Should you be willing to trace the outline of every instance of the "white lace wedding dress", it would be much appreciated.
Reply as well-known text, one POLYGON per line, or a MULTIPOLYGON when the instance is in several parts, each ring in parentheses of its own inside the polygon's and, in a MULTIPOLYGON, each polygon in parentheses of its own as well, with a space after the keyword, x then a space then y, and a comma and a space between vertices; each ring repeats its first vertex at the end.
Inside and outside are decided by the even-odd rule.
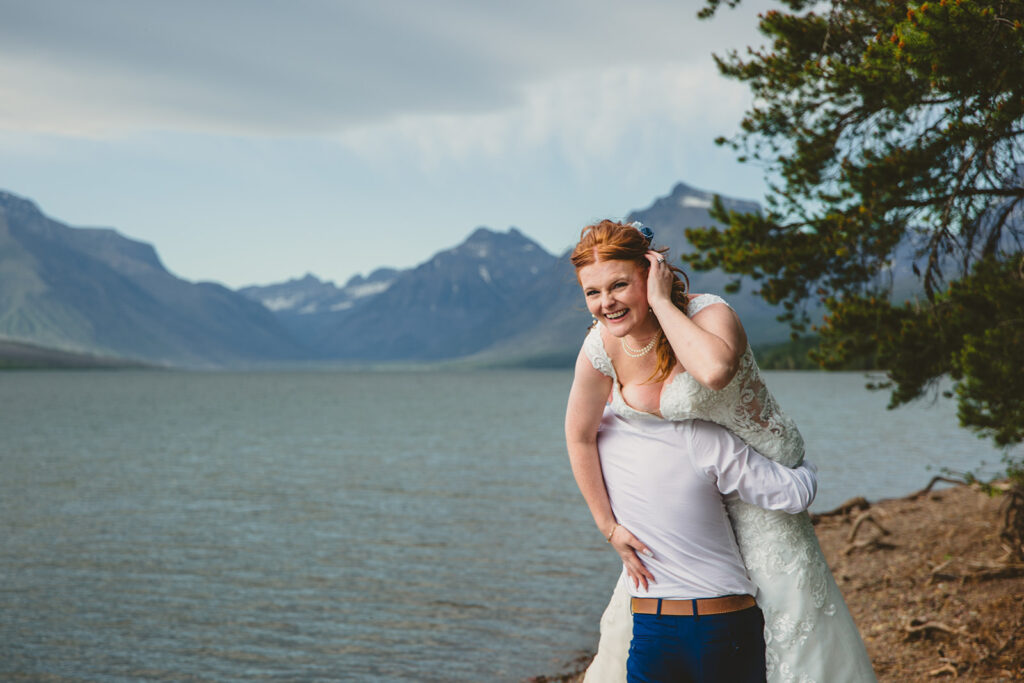
MULTIPOLYGON (((767 678, 770 683, 856 683, 877 681, 858 631, 822 553, 807 512, 797 515, 767 511, 736 499, 726 503, 747 571, 758 588, 756 599, 765 616, 767 678)), ((600 322, 587 335, 582 348, 596 369, 613 379, 611 410, 632 420, 679 420, 698 418, 722 424, 768 458, 793 467, 804 459, 803 439, 792 420, 783 412, 766 388, 749 345, 742 356, 738 372, 729 385, 719 391, 707 389, 685 372, 674 376, 662 390, 660 411, 663 418, 631 408, 623 399, 616 373, 602 342, 600 322)), ((625 579, 621 577, 601 620, 601 636, 597 655, 583 679, 587 683, 621 683, 626 680, 626 662, 632 627, 625 579)), ((718 296, 703 294, 691 300, 687 312, 691 317, 707 305, 726 302, 718 296)))

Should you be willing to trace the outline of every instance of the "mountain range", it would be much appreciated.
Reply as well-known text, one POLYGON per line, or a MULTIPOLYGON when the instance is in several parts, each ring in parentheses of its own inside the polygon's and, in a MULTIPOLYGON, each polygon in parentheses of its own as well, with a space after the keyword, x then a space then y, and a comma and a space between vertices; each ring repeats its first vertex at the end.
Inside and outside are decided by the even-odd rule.
POLYGON ((44 215, 34 203, 6 192, 0 192, 0 337, 65 350, 132 358, 165 365, 212 366, 268 360, 299 360, 307 355, 304 349, 265 306, 215 283, 190 283, 168 273, 151 245, 126 238, 111 229, 69 227, 44 215))
MULTIPOLYGON (((312 276, 234 291, 213 283, 185 281, 166 271, 153 247, 108 229, 70 227, 44 215, 30 200, 0 191, 0 337, 60 349, 136 359, 159 364, 189 366, 230 366, 303 361, 363 363, 459 360, 488 365, 570 366, 590 321, 567 253, 554 256, 515 227, 503 232, 478 227, 461 244, 438 253, 416 267, 403 270, 380 268, 339 286, 312 276)), ((656 246, 669 246, 672 259, 691 248, 684 235, 685 227, 712 224, 708 211, 713 195, 680 183, 646 209, 633 211, 626 218, 654 227, 656 246)), ((752 338, 762 344, 786 339, 789 329, 775 320, 777 312, 753 295, 729 296, 752 338)), ((715 271, 690 274, 692 290, 719 292, 730 277, 715 271)), ((724 198, 727 207, 739 211, 759 211, 755 202, 724 198)))
MULTIPOLYGON (((486 365, 569 365, 578 353, 580 341, 590 322, 568 253, 555 256, 514 227, 504 234, 479 227, 461 244, 407 271, 375 270, 368 278, 355 277, 340 288, 311 276, 274 285, 246 288, 239 291, 275 310, 283 324, 321 358, 384 361, 404 360, 427 361, 461 357, 486 365)), ((631 212, 625 220, 641 222, 655 229, 655 246, 669 248, 672 259, 693 249, 684 235, 687 227, 714 224, 708 212, 714 195, 680 183, 648 208, 631 212)), ((788 327, 776 321, 777 311, 749 292, 730 296, 730 301, 743 319, 751 338, 762 344, 788 339, 788 327)), ((721 292, 730 277, 722 272, 690 273, 691 291, 721 292)), ((723 198, 726 208, 742 212, 760 211, 757 202, 723 198)))

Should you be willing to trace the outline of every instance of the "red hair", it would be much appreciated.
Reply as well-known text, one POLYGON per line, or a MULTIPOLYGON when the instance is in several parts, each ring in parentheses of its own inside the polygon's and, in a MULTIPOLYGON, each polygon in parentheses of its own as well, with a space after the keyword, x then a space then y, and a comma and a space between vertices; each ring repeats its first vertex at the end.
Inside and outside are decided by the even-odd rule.
MULTIPOLYGON (((604 220, 582 229, 579 241, 573 250, 570 258, 576 270, 578 281, 580 268, 599 262, 612 260, 632 261, 645 276, 651 265, 645 255, 652 248, 646 237, 634 226, 608 220, 604 220)), ((662 382, 667 378, 678 361, 665 335, 661 334, 656 345, 657 365, 648 381, 662 382)), ((671 299, 674 305, 685 313, 687 309, 689 284, 686 274, 679 268, 665 262, 673 273, 671 299)), ((652 249, 663 255, 667 254, 668 247, 652 249)))

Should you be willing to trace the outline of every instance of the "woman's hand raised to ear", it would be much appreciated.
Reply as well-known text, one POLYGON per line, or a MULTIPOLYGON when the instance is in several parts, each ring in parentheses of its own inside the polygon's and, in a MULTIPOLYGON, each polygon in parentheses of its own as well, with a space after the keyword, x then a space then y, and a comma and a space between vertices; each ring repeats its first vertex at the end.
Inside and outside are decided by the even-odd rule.
POLYGON ((634 586, 638 588, 642 585, 645 591, 648 590, 649 583, 655 583, 654 575, 649 571, 638 556, 642 554, 648 557, 653 557, 653 553, 627 529, 617 523, 609 539, 609 541, 622 558, 623 564, 630 579, 634 586))
POLYGON ((747 346, 747 338, 739 319, 733 310, 724 303, 713 303, 702 308, 691 318, 673 303, 671 297, 674 274, 662 255, 649 250, 645 255, 650 264, 647 282, 648 303, 676 357, 677 363, 702 385, 714 391, 724 388, 737 373, 740 359, 747 346))
POLYGON ((650 263, 647 281, 647 296, 649 304, 653 307, 655 303, 664 302, 670 303, 673 283, 673 272, 662 255, 655 251, 648 251, 645 255, 650 263))

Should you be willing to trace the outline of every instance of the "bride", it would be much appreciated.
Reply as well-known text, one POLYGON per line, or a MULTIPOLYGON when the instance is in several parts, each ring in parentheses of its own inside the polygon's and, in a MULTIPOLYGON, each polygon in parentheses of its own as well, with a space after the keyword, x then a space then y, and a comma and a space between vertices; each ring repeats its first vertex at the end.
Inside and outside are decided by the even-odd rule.
MULTIPOLYGON (((624 570, 601 620, 599 650, 584 679, 588 683, 624 682, 632 622, 625 580, 645 587, 655 578, 641 560, 651 549, 615 520, 602 476, 597 447, 597 431, 605 405, 624 418, 668 420, 705 419, 725 426, 766 457, 792 467, 803 460, 803 440, 797 428, 766 389, 737 315, 721 298, 708 294, 693 295, 660 250, 650 250, 650 230, 607 220, 585 228, 571 256, 588 308, 595 320, 578 357, 566 415, 566 438, 573 474, 599 530, 622 558, 624 570)), ((725 500, 748 574, 757 587, 756 601, 764 613, 767 679, 774 683, 858 683, 876 680, 859 634, 819 546, 809 516, 766 511, 738 500, 725 500)))

